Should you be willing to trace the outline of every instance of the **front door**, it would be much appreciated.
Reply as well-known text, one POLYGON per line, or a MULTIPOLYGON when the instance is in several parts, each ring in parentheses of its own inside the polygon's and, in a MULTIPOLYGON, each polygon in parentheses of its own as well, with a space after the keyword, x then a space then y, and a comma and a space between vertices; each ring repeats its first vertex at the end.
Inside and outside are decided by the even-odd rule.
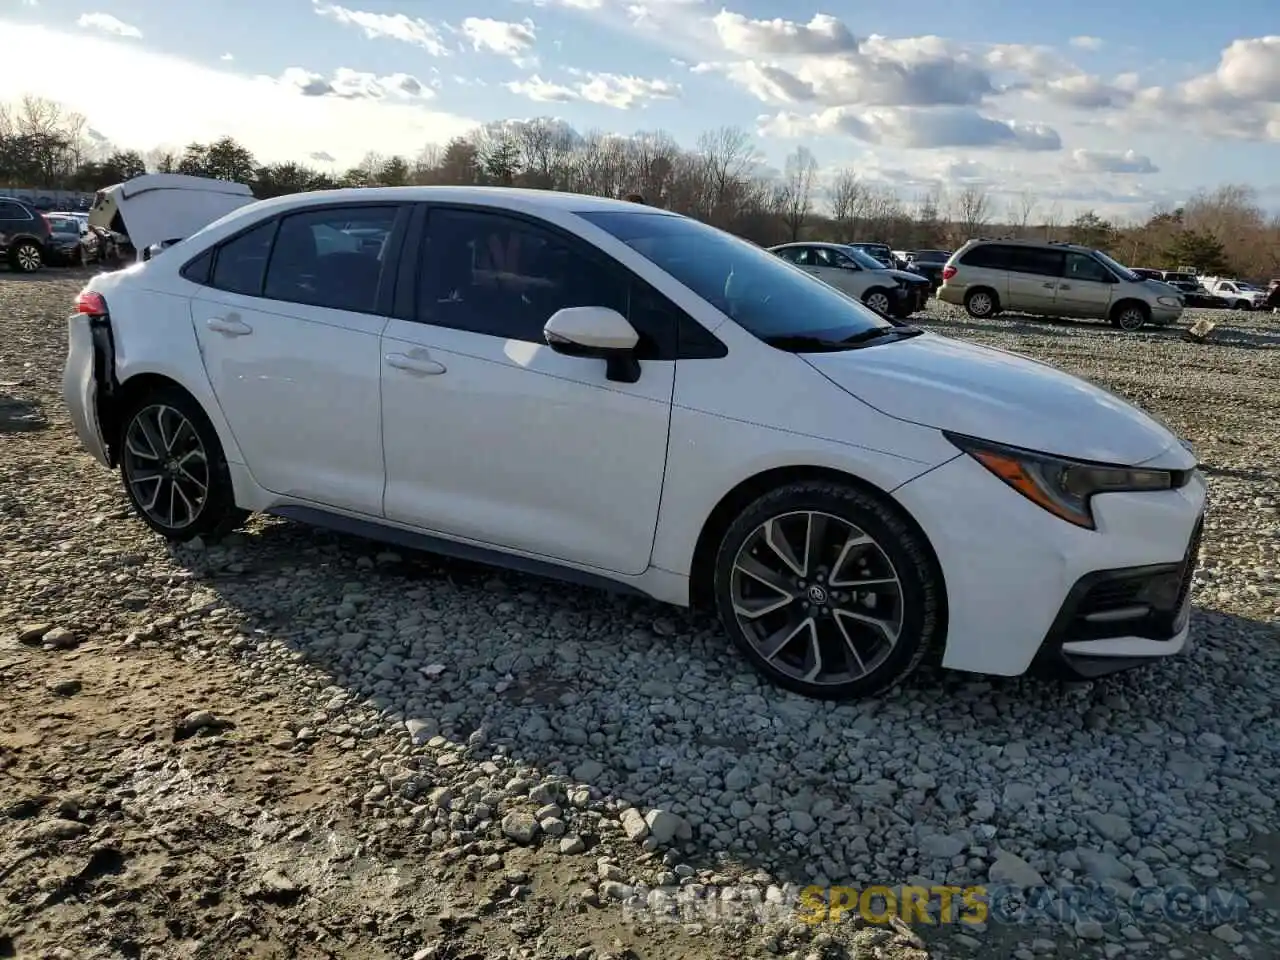
POLYGON ((1067 252, 1063 274, 1057 288, 1057 313, 1066 317, 1105 319, 1108 315, 1116 279, 1100 262, 1089 256, 1076 252, 1067 252))
MULTIPOLYGON (((281 219, 278 234, 273 220, 224 244, 216 254, 207 282, 191 302, 192 319, 211 385, 252 476, 267 491, 370 516, 380 515, 383 487, 380 382, 380 336, 387 320, 378 310, 380 284, 390 280, 390 271, 383 273, 381 251, 359 247, 328 252, 317 241, 331 229, 330 220, 350 221, 355 214, 349 208, 294 213, 281 219)), ((379 225, 388 236, 399 212, 395 204, 359 208, 361 218, 379 225)))
POLYGON ((641 376, 635 384, 609 381, 604 360, 561 356, 545 344, 542 327, 556 310, 570 306, 607 306, 618 310, 641 331, 638 281, 585 244, 544 224, 496 211, 439 208, 429 214, 420 266, 417 321, 391 320, 382 341, 383 422, 386 470, 385 514, 388 519, 468 541, 623 574, 641 574, 650 562, 666 458, 676 361, 641 358, 641 376))

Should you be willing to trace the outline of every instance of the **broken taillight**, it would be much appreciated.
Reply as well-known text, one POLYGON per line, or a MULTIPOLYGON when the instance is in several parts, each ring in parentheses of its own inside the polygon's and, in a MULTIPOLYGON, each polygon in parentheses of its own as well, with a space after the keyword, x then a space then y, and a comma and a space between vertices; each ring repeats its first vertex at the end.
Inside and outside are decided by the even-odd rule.
POLYGON ((107 310, 105 300, 100 293, 85 290, 79 293, 76 299, 75 304, 77 313, 93 316, 106 316, 107 310))

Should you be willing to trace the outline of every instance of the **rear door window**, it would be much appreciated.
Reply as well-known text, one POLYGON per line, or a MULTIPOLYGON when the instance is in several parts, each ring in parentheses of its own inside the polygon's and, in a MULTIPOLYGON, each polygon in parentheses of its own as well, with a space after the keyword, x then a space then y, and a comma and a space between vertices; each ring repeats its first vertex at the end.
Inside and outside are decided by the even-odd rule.
POLYGON ((261 296, 267 263, 278 221, 272 219, 244 233, 225 243, 219 248, 212 273, 210 285, 224 291, 257 297, 261 296))
POLYGON ((975 247, 964 254, 960 261, 965 266, 988 269, 1005 270, 1010 269, 1009 247, 997 244, 985 244, 975 247))
POLYGON ((1019 247, 1010 249, 1010 270, 1014 272, 1058 278, 1062 276, 1065 260, 1064 251, 1039 247, 1019 247))

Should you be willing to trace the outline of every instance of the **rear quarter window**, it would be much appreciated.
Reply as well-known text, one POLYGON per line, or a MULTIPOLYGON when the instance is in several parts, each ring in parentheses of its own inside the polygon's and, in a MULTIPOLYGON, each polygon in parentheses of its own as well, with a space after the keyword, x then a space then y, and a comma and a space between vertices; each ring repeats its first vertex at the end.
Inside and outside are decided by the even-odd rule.
POLYGON ((1009 248, 994 244, 986 244, 975 247, 963 255, 959 262, 966 266, 979 268, 1007 270, 1010 262, 1009 248))

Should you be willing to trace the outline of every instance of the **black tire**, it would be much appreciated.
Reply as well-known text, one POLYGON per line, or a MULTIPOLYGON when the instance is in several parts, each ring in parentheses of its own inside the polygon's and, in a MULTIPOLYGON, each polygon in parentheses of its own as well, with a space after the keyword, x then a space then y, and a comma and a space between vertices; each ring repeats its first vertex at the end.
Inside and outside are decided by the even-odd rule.
POLYGON ((978 287, 967 291, 964 300, 964 306, 968 314, 975 319, 987 319, 995 315, 1000 309, 998 297, 994 290, 987 288, 978 287))
POLYGON ((759 497, 742 511, 723 534, 714 558, 713 591, 716 612, 735 645, 760 673, 782 688, 818 700, 845 700, 878 695, 903 680, 917 668, 927 652, 936 645, 944 629, 944 588, 931 554, 920 534, 895 510, 876 497, 853 486, 823 481, 802 481, 782 486, 759 497), (873 540, 895 573, 899 592, 898 609, 901 622, 897 638, 881 662, 863 676, 839 682, 811 682, 776 667, 756 647, 735 612, 733 575, 740 553, 764 523, 799 512, 825 513, 861 530, 873 540))
POLYGON ((893 311, 893 297, 890 291, 881 287, 871 287, 862 294, 862 302, 881 316, 889 317, 893 311))
POLYGON ((123 413, 118 441, 120 475, 129 501, 135 512, 153 530, 170 541, 183 542, 199 537, 216 540, 240 526, 250 514, 236 506, 230 472, 216 431, 199 403, 182 389, 172 386, 164 386, 147 392, 136 398, 123 413), (149 416, 156 407, 171 408, 188 422, 204 452, 206 469, 198 478, 206 481, 206 494, 190 518, 183 518, 181 523, 167 524, 152 514, 140 498, 139 489, 149 490, 139 478, 146 460, 132 453, 127 443, 131 429, 141 416, 149 416))
POLYGON ((23 240, 14 244, 9 251, 9 257, 11 268, 17 272, 28 273, 34 273, 46 264, 40 245, 30 240, 23 240))
POLYGON ((1252 304, 1246 300, 1239 300, 1234 304, 1233 309, 1247 312, 1252 309, 1252 304))
POLYGON ((1128 332, 1136 332, 1150 322, 1151 317, 1149 308, 1144 304, 1138 301, 1123 301, 1114 307, 1109 318, 1110 324, 1128 332))

